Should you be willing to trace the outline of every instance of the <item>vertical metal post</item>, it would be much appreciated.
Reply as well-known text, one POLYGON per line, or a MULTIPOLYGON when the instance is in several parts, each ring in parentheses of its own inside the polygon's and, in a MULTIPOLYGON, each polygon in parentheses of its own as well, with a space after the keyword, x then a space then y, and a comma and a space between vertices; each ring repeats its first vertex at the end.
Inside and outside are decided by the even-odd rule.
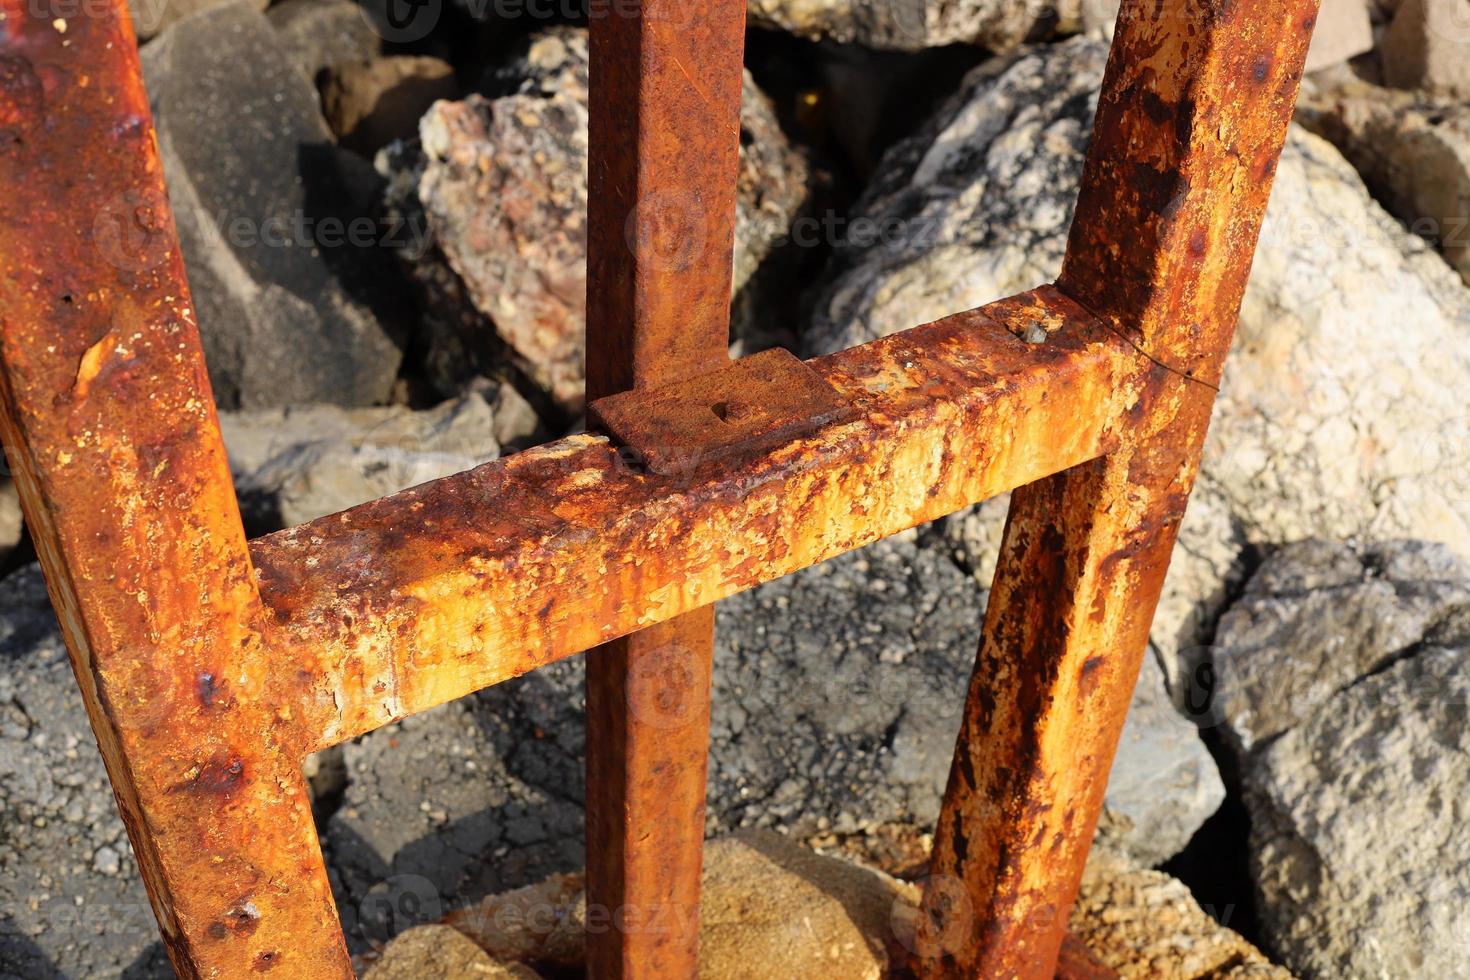
MULTIPOLYGON (((591 24, 587 400, 715 369, 727 362, 745 6, 737 0, 692 4, 679 0, 621 0, 598 11, 591 24)), ((714 609, 707 608, 591 651, 587 661, 587 866, 589 897, 588 973, 598 979, 695 977, 697 967, 699 882, 704 824, 714 609)))
POLYGON ((1316 0, 1123 0, 1060 286, 1164 369, 1159 387, 1138 404, 1138 425, 1122 450, 1015 492, 934 849, 933 872, 919 923, 922 976, 1050 978, 1089 846, 1175 536, 1190 491, 1315 20, 1316 0))
POLYGON ((127 12, 123 1, 88 4, 72 17, 54 17, 18 0, 0 0, 0 343, 0 430, 83 698, 171 961, 183 978, 271 975, 314 980, 352 976, 312 822, 308 790, 300 769, 306 745, 290 706, 299 702, 291 672, 273 670, 264 650, 273 629, 262 612, 210 391, 127 12))

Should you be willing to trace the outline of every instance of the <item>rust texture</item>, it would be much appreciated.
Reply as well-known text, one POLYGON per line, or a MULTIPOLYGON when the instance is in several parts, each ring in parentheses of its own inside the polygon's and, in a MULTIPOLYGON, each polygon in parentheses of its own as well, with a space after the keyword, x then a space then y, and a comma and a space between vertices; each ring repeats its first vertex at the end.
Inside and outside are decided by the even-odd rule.
MULTIPOLYGON (((589 229, 587 352, 588 401, 695 377, 726 364, 736 205, 744 18, 742 0, 693 5, 679 0, 640 0, 604 8, 592 17, 590 38, 589 229)), ((613 642, 590 654, 587 664, 587 882, 589 907, 616 925, 588 935, 588 974, 607 980, 696 976, 698 956, 698 909, 705 816, 714 610, 708 606, 613 642)))
POLYGON ((1059 287, 1180 382, 1141 403, 1122 446, 1110 454, 1025 487, 1014 495, 943 810, 936 831, 932 878, 952 885, 927 890, 920 922, 921 976, 1048 978, 1055 967, 1179 521, 1187 501, 1314 23, 1315 0, 1124 0, 1059 287))
POLYGON ((858 414, 761 453, 710 462, 669 478, 629 464, 613 441, 596 433, 570 437, 251 542, 263 599, 293 649, 279 654, 293 668, 299 706, 318 747, 334 743, 699 607, 1117 449, 1138 405, 1186 382, 1149 360, 1054 288, 1046 288, 807 362, 858 414), (1021 338, 1037 323, 1051 331, 1043 344, 1021 338))
POLYGON ((760 453, 831 423, 855 417, 855 410, 810 368, 785 349, 773 349, 741 359, 727 367, 669 385, 627 392, 593 402, 588 409, 591 421, 629 451, 629 457, 659 475, 671 476, 716 460, 726 460, 737 454, 760 453))
POLYGON ((308 740, 280 669, 262 652, 269 642, 216 420, 125 5, 94 3, 73 19, 43 17, 20 0, 0 0, 0 261, 0 428, 77 678, 170 957, 181 978, 272 974, 307 979, 351 976, 322 863, 300 765, 308 740))
MULTIPOLYGON (((804 364, 776 352, 725 366, 744 9, 728 1, 702 8, 656 0, 593 17, 588 380, 605 433, 578 435, 246 544, 228 473, 124 3, 112 0, 73 20, 40 17, 20 0, 0 0, 0 338, 0 429, 91 720, 174 967, 182 977, 350 977, 300 770, 304 754, 600 644, 589 660, 589 892, 620 927, 589 938, 590 973, 598 978, 695 975, 713 603, 726 596, 1016 488, 939 828, 916 965, 924 977, 1052 976, 1172 544, 1189 493, 1312 26, 1313 0, 1125 0, 1062 278, 1051 285, 804 364)), ((1060 967, 1091 976, 1074 949, 1060 967)))

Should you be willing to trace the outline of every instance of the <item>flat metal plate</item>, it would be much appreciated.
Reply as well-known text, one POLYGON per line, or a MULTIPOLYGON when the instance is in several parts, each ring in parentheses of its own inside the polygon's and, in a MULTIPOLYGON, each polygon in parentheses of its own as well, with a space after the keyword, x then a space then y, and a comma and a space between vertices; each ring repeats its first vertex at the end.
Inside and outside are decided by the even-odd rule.
POLYGON ((712 460, 759 453, 828 424, 855 418, 855 409, 807 365, 785 349, 772 349, 741 359, 720 370, 688 378, 671 385, 625 392, 595 401, 588 408, 589 422, 632 451, 637 461, 659 475, 683 475, 712 460))

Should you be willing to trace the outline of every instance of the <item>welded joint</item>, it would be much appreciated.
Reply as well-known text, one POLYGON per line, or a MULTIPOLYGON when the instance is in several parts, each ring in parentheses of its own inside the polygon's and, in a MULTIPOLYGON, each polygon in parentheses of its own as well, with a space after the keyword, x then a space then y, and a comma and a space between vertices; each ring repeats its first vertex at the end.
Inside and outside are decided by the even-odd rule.
POLYGON ((588 408, 588 425, 606 433, 634 462, 661 476, 684 476, 714 461, 727 465, 739 459, 758 455, 782 444, 813 433, 824 426, 854 420, 858 409, 813 369, 787 350, 776 348, 745 357, 716 370, 652 388, 636 389, 594 401, 588 408))

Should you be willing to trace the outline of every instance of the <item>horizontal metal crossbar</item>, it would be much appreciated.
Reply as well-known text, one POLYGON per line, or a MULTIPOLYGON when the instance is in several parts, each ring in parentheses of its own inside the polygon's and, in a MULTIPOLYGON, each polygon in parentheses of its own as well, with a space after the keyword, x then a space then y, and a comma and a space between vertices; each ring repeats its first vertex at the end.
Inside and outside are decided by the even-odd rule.
POLYGON ((742 458, 687 459, 684 472, 669 476, 649 472, 602 434, 574 436, 251 542, 261 593, 279 632, 267 641, 282 670, 294 670, 311 741, 327 746, 707 604, 1107 453, 1163 386, 1185 382, 1143 356, 1055 288, 1047 287, 808 363, 852 407, 855 416, 742 458))

